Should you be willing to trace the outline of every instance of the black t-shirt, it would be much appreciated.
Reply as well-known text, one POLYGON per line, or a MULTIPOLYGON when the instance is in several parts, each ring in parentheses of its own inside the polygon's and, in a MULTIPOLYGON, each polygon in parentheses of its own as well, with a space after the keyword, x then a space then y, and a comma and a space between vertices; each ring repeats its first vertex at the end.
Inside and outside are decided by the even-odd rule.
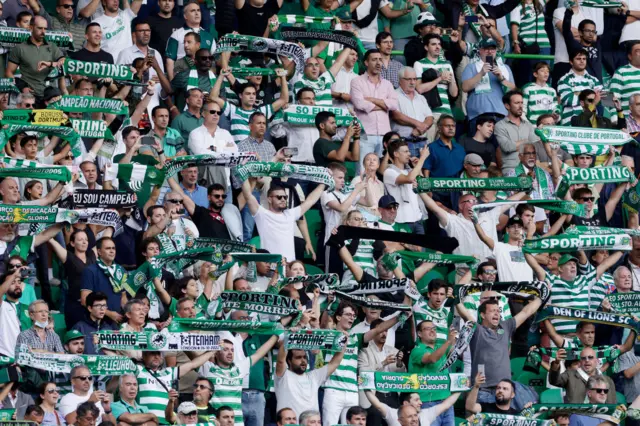
POLYGON ((585 218, 574 215, 572 216, 571 225, 584 226, 607 226, 608 222, 606 218, 606 214, 605 203, 601 202, 603 200, 599 200, 598 207, 598 212, 590 218, 585 218))
POLYGON ((478 155, 483 159, 485 166, 489 166, 491 162, 497 163, 496 156, 496 148, 490 143, 488 141, 484 143, 479 142, 469 136, 466 135, 460 138, 459 143, 464 149, 467 154, 474 153, 478 155))
POLYGON ((519 414, 520 412, 511 407, 510 406, 508 410, 503 410, 497 407, 498 406, 494 403, 480 403, 480 405, 482 409, 482 413, 501 414, 519 414))
POLYGON ((83 61, 92 62, 114 64, 113 56, 109 53, 101 49, 101 50, 97 52, 93 52, 89 51, 85 48, 82 48, 81 50, 73 52, 69 52, 68 54, 71 59, 83 61))
POLYGON ((151 28, 151 32, 150 47, 158 51, 164 59, 168 40, 173 32, 174 31, 183 27, 184 23, 183 18, 175 16, 168 18, 163 18, 157 14, 146 18, 151 28))
POLYGON ((278 13, 279 9, 277 0, 267 0, 262 8, 253 7, 248 0, 245 0, 243 8, 237 11, 238 22, 239 26, 239 33, 242 34, 262 37, 267 26, 269 18, 278 13))
POLYGON ((199 230, 201 237, 227 239, 231 239, 229 232, 223 220, 221 215, 215 213, 208 209, 196 205, 194 212, 191 218, 199 230))

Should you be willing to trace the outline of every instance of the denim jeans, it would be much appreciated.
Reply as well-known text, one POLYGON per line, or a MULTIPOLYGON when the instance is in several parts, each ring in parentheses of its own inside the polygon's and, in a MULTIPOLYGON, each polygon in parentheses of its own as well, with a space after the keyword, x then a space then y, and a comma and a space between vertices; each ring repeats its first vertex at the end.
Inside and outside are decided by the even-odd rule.
MULTIPOLYGON (((455 418, 454 411, 453 407, 451 407, 441 414, 432 422, 430 426, 454 426, 455 422, 455 418)), ((423 409, 432 407, 442 402, 443 401, 433 401, 431 402, 423 402, 421 408, 423 409)))
POLYGON ((383 136, 373 135, 366 135, 366 139, 363 134, 363 137, 360 141, 360 148, 359 161, 357 165, 356 171, 356 175, 359 175, 361 172, 363 161, 366 155, 370 153, 374 152, 379 156, 377 157, 382 157, 382 149, 383 151, 382 140, 383 136))
MULTIPOLYGON (((537 403, 538 399, 534 391, 530 388, 518 382, 514 382, 516 386, 516 396, 511 402, 511 407, 519 411, 521 411, 528 402, 537 403)), ((480 389, 478 393, 477 403, 495 403, 495 387, 491 388, 480 389)))
MULTIPOLYGON (((249 210, 248 205, 245 205, 241 212, 241 214, 243 225, 243 241, 245 242, 249 241, 252 237, 255 226, 255 221, 249 210)), ((260 204, 260 191, 253 190, 253 194, 260 204)), ((228 201, 230 197, 227 197, 228 201)))
POLYGON ((249 390, 243 390, 242 395, 242 409, 245 426, 264 426, 264 419, 266 403, 264 393, 260 391, 248 389, 249 390))

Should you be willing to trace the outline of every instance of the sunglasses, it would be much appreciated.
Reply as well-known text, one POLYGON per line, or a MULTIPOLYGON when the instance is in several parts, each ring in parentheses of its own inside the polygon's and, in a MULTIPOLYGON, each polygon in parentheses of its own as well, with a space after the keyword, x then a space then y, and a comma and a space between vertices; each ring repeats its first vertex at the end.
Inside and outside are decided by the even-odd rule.
POLYGON ((481 273, 483 274, 492 275, 496 275, 497 273, 497 271, 495 270, 485 270, 481 273))
POLYGON ((73 8, 73 4, 63 4, 65 5, 61 5, 59 6, 65 9, 71 9, 73 8))
POLYGON ((595 197, 582 197, 581 200, 587 202, 593 202, 595 201, 595 197))
POLYGON ((200 56, 196 58, 196 59, 203 61, 208 61, 206 60, 211 61, 213 58, 213 56, 200 56))
POLYGON ((204 389, 211 390, 211 388, 201 384, 194 384, 193 387, 195 389, 204 389))
POLYGON ((171 199, 167 199, 167 203, 168 202, 175 204, 183 204, 183 200, 171 199))
POLYGON ((227 194, 212 194, 212 197, 215 199, 225 199, 227 198, 227 194))
POLYGON ((274 195, 273 197, 277 198, 279 200, 287 200, 288 198, 288 196, 286 195, 274 195))
POLYGON ((182 415, 189 416, 193 416, 197 415, 197 410, 196 412, 186 413, 185 413, 182 415))
POLYGON ((592 388, 591 390, 597 392, 599 394, 608 394, 609 390, 609 389, 592 388))
POLYGON ((88 381, 92 379, 92 376, 74 376, 73 379, 76 379, 84 381, 88 381))
POLYGON ((26 108, 31 108, 35 107, 35 103, 31 103, 33 104, 24 104, 26 108))
POLYGON ((20 264, 9 264, 8 267, 8 269, 15 269, 20 268, 24 265, 20 264))
POLYGON ((213 115, 221 116, 222 112, 223 111, 217 110, 209 110, 208 112, 213 115))
POLYGON ((73 160, 75 157, 72 155, 70 154, 65 157, 67 159, 73 160))
POLYGON ((591 103, 595 102, 595 98, 587 98, 586 101, 587 103, 591 103))
POLYGON ((580 357, 580 359, 584 361, 587 360, 594 360, 595 358, 595 356, 590 355, 588 356, 580 357))
POLYGON ((46 391, 48 392, 46 393, 50 394, 59 393, 59 390, 57 389, 50 389, 46 391))

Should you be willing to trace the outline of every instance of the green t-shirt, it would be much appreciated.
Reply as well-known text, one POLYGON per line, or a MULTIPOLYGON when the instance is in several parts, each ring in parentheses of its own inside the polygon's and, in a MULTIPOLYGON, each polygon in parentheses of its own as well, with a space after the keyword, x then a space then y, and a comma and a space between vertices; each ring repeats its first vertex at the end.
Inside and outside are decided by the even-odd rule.
MULTIPOLYGON (((268 384, 266 375, 267 369, 267 361, 263 359, 259 359, 250 369, 248 389, 267 391, 267 386, 268 384)), ((253 335, 242 341, 243 348, 246 358, 251 356, 271 337, 265 335, 253 335)))
MULTIPOLYGON (((446 362, 446 356, 441 357, 438 361, 432 364, 422 364, 422 357, 426 354, 430 354, 436 351, 441 345, 436 344, 433 349, 419 341, 410 354, 408 369, 409 373, 439 374, 448 375, 450 371, 447 369, 441 372, 439 372, 440 367, 446 362)), ((451 395, 451 391, 422 391, 418 392, 423 403, 428 402, 444 400, 451 395)))
POLYGON ((117 420, 121 415, 129 413, 132 414, 138 414, 147 413, 150 411, 146 407, 138 404, 131 405, 122 400, 114 403, 111 406, 114 418, 117 420))

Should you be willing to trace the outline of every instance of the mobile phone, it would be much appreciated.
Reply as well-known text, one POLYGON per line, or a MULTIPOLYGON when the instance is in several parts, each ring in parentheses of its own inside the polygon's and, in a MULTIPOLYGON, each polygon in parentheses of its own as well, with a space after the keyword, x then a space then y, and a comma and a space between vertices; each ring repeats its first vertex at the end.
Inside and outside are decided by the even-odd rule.
POLYGON ((453 31, 453 29, 449 28, 445 28, 447 29, 442 29, 442 35, 445 36, 450 36, 453 31))
POLYGON ((465 22, 470 23, 474 23, 478 22, 478 16, 476 15, 474 16, 465 16, 465 22))
POLYGON ((457 316, 453 318, 452 324, 452 328, 459 331, 461 323, 461 318, 457 316))
POLYGON ((286 147, 284 148, 283 149, 283 153, 285 157, 291 157, 297 155, 298 155, 298 148, 296 147, 286 147))
POLYGON ((155 51, 152 49, 148 49, 147 58, 147 60, 150 60, 154 58, 155 56, 155 51))
POLYGON ((478 373, 483 374, 481 375, 485 375, 485 365, 483 364, 478 364, 478 373))
POLYGON ((486 59, 486 63, 487 63, 492 67, 493 67, 495 63, 494 61, 494 57, 492 56, 487 56, 486 59))
POLYGON ((177 214, 184 215, 185 213, 185 209, 183 208, 179 208, 181 209, 177 209, 176 212, 177 214))
POLYGON ((34 277, 36 276, 36 269, 34 268, 28 267, 20 270, 20 275, 22 279, 34 277))
POLYGON ((143 145, 150 146, 154 146, 156 143, 156 139, 152 136, 146 135, 141 137, 141 144, 143 145))

